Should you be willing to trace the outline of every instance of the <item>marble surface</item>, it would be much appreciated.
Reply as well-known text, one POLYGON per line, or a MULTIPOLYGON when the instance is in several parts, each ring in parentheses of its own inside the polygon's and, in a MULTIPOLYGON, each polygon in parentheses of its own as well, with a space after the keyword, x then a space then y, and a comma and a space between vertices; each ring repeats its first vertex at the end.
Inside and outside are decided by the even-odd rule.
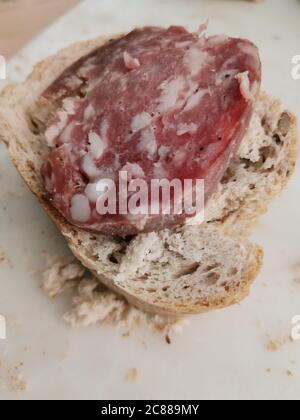
MULTIPOLYGON (((45 253, 64 253, 66 246, 35 200, 23 185, 1 145, 0 150, 0 249, 8 257, 0 265, 0 313, 7 317, 7 341, 0 341, 0 398, 106 399, 113 398, 136 399, 143 398, 220 399, 299 398, 300 380, 300 341, 290 343, 291 319, 300 312, 300 286, 293 280, 300 277, 299 227, 300 223, 299 169, 285 193, 272 204, 268 216, 263 218, 253 236, 254 240, 266 248, 265 265, 248 299, 239 305, 220 311, 191 318, 191 323, 180 336, 174 338, 171 345, 167 345, 163 337, 142 329, 128 338, 122 337, 121 331, 108 327, 97 327, 84 330, 71 330, 61 321, 61 316, 70 303, 68 298, 51 303, 40 290, 40 272, 45 262, 45 253), (14 390, 16 372, 27 384, 26 391, 14 390), (137 368, 137 380, 133 383, 125 380, 126 371, 137 368)), ((10 80, 21 80, 29 72, 36 61, 72 42, 100 35, 125 31, 137 25, 153 24, 157 25, 182 24, 194 29, 205 19, 210 18, 209 33, 222 33, 249 38, 259 45, 264 71, 264 88, 274 95, 282 98, 284 105, 300 116, 300 81, 291 78, 292 57, 300 53, 300 2, 296 0, 267 0, 259 4, 241 1, 212 0, 89 0, 83 2, 30 44, 9 63, 7 71, 10 80)))

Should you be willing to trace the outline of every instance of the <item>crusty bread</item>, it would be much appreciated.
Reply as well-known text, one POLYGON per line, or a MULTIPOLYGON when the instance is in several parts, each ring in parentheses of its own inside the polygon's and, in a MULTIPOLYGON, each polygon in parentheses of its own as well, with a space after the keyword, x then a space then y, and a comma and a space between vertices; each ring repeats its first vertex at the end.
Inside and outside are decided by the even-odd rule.
POLYGON ((242 239, 265 209, 267 202, 284 187, 295 166, 297 137, 296 120, 289 112, 281 113, 279 102, 262 95, 257 104, 255 113, 250 127, 239 152, 207 208, 206 222, 200 226, 185 226, 172 230, 140 235, 130 241, 87 232, 71 225, 45 200, 43 185, 40 173, 41 164, 49 150, 45 144, 36 124, 41 115, 32 115, 37 100, 44 89, 69 65, 77 59, 103 43, 103 38, 71 46, 37 65, 31 75, 23 84, 8 86, 0 96, 0 137, 7 145, 12 160, 31 191, 36 195, 67 241, 74 255, 108 287, 124 296, 133 304, 151 312, 174 315, 201 312, 226 306, 239 301, 246 296, 262 265, 262 249, 242 239))
POLYGON ((238 237, 243 237, 250 233, 261 215, 265 213, 271 199, 283 190, 294 171, 297 157, 297 141, 298 135, 296 117, 289 112, 282 110, 280 101, 265 94, 261 94, 256 106, 248 131, 234 160, 228 169, 214 196, 210 201, 206 210, 206 220, 220 225, 227 232, 238 237))

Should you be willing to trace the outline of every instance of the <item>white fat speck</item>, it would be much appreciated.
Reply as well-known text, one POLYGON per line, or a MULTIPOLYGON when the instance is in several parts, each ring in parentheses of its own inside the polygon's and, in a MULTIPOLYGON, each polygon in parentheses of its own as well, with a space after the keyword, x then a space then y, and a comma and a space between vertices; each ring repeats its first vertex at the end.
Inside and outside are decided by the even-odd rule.
POLYGON ((158 151, 160 158, 165 158, 163 157, 167 156, 171 149, 170 148, 170 147, 165 146, 161 146, 159 149, 159 153, 158 151))
POLYGON ((190 41, 182 41, 184 42, 179 42, 175 43, 175 47, 181 49, 183 49, 187 47, 191 46, 192 42, 190 41))
POLYGON ((247 70, 246 72, 240 73, 235 76, 236 79, 238 80, 240 88, 240 91, 243 97, 248 101, 254 101, 254 99, 255 99, 250 87, 249 73, 247 70))
POLYGON ((88 184, 85 189, 85 194, 91 202, 96 203, 99 197, 100 197, 106 192, 110 185, 109 181, 108 183, 104 178, 104 180, 100 180, 96 182, 88 184))
POLYGON ((206 147, 206 154, 208 154, 212 156, 213 156, 217 153, 219 152, 220 148, 220 143, 218 142, 214 142, 216 143, 211 143, 207 146, 206 147))
POLYGON ((68 114, 66 110, 62 109, 60 110, 59 110, 57 114, 58 116, 59 121, 58 123, 61 129, 65 127, 67 123, 69 114, 68 114))
POLYGON ((119 82, 121 90, 122 91, 126 91, 127 89, 128 83, 128 79, 123 77, 121 78, 120 78, 119 82))
POLYGON ((80 86, 82 83, 81 79, 75 74, 74 75, 67 77, 67 79, 65 81, 66 88, 69 90, 73 90, 80 86))
POLYGON ((48 176, 45 177, 45 187, 46 191, 51 192, 52 192, 55 184, 55 177, 54 172, 51 172, 51 176, 50 177, 48 176))
MULTIPOLYGON (((145 178, 145 174, 141 166, 135 163, 128 163, 119 171, 122 172, 127 172, 127 179, 129 182, 133 179, 136 179, 145 178)), ((120 177, 124 179, 126 178, 122 177, 122 174, 121 173, 120 176, 120 177)))
POLYGON ((45 138, 46 142, 49 147, 54 147, 54 140, 59 136, 60 132, 60 128, 56 125, 51 125, 45 132, 45 138))
POLYGON ((91 79, 87 85, 86 87, 85 85, 85 90, 87 94, 93 91, 94 91, 95 88, 100 85, 102 81, 105 76, 103 75, 100 77, 95 79, 91 79))
POLYGON ((84 78, 88 77, 89 73, 93 70, 94 70, 96 66, 95 65, 94 63, 88 64, 88 61, 85 65, 78 70, 78 74, 80 77, 84 77, 84 78))
POLYGON ((114 161, 112 167, 115 171, 119 170, 120 166, 120 157, 117 153, 114 158, 114 161))
POLYGON ((109 126, 107 121, 105 120, 103 120, 100 125, 100 135, 103 140, 105 144, 108 144, 108 136, 107 138, 109 126))
POLYGON ((85 195, 81 194, 77 194, 72 197, 71 202, 71 208, 70 210, 72 219, 76 222, 79 222, 84 223, 88 221, 91 215, 91 210, 88 198, 85 195))
POLYGON ((95 109, 92 104, 89 104, 86 108, 84 112, 84 120, 87 121, 96 115, 96 113, 95 109))
POLYGON ((113 82, 120 78, 120 77, 122 74, 118 72, 112 72, 110 75, 110 81, 113 82))
POLYGON ((147 127, 151 124, 152 118, 150 114, 146 112, 142 112, 144 113, 137 114, 134 118, 132 122, 131 127, 132 131, 135 133, 147 127))
POLYGON ((163 166, 161 162, 158 162, 154 164, 153 173, 153 178, 155 179, 159 179, 159 180, 167 178, 167 173, 163 166))
POLYGON ((92 156, 88 153, 83 157, 82 161, 81 166, 82 169, 89 178, 92 179, 99 178, 97 177, 101 176, 101 170, 98 168, 97 167, 92 156))
POLYGON ((84 66, 85 67, 89 67, 94 66, 95 68, 96 64, 97 57, 93 56, 94 57, 91 57, 87 60, 85 61, 84 66))
POLYGON ((140 61, 136 58, 132 57, 129 53, 125 51, 123 54, 123 56, 126 68, 130 70, 136 69, 137 68, 141 66, 140 61))
POLYGON ((234 66, 236 66, 236 55, 233 56, 229 58, 223 63, 222 68, 224 71, 229 69, 234 69, 234 66))
POLYGON ((180 77, 170 80, 163 82, 160 86, 161 91, 162 89, 162 93, 159 100, 159 105, 158 110, 162 112, 168 111, 172 108, 176 106, 178 97, 180 92, 184 89, 185 85, 185 81, 183 77, 181 75, 180 77))
POLYGON ((199 91, 195 93, 189 98, 185 107, 183 111, 186 112, 190 111, 196 107, 200 102, 204 96, 208 93, 208 89, 200 89, 199 91))
POLYGON ((145 129, 141 134, 141 135, 138 146, 138 150, 141 152, 147 152, 151 158, 156 152, 157 150, 157 144, 156 139, 154 133, 152 129, 145 129))
POLYGON ((88 147, 88 152, 93 158, 98 159, 102 156, 105 149, 105 145, 103 141, 100 136, 96 133, 94 132, 90 132, 89 135, 89 140, 90 144, 88 147))
POLYGON ((259 91, 260 87, 260 85, 258 81, 254 81, 252 87, 251 92, 254 98, 255 98, 259 91))
POLYGON ((186 66, 189 70, 192 76, 194 76, 198 75, 201 70, 211 61, 211 58, 208 52, 200 50, 199 48, 192 48, 188 51, 187 51, 184 57, 184 61, 186 66))
POLYGON ((75 115, 76 113, 76 105, 74 100, 70 98, 65 98, 62 103, 63 104, 63 108, 67 113, 67 114, 71 115, 75 115))
POLYGON ((197 82, 190 80, 189 79, 188 86, 188 90, 186 92, 185 97, 185 101, 187 101, 189 97, 191 97, 197 90, 199 86, 197 82))
POLYGON ((222 84, 227 80, 230 79, 238 74, 238 69, 225 69, 223 70, 215 73, 216 78, 215 79, 215 84, 216 86, 220 86, 222 84))
POLYGON ((195 123, 191 123, 189 124, 181 124, 178 129, 177 131, 177 135, 180 136, 181 136, 188 133, 190 134, 194 134, 197 130, 197 125, 195 123))
POLYGON ((129 222, 140 230, 144 229, 148 219, 147 215, 134 215, 130 213, 126 216, 128 221, 131 221, 129 222))
POLYGON ((201 48, 205 46, 206 42, 206 34, 202 34, 204 35, 200 35, 197 43, 198 47, 201 48))
POLYGON ((97 65, 96 64, 96 57, 94 56, 90 58, 85 62, 85 66, 97 65))
POLYGON ((228 36, 224 34, 220 34, 220 35, 213 36, 207 39, 207 44, 209 47, 213 47, 221 45, 227 42, 228 42, 229 38, 228 36))
POLYGON ((102 179, 97 182, 96 187, 97 192, 101 195, 105 193, 109 190, 111 190, 113 184, 113 180, 109 178, 105 179, 102 179))
POLYGON ((64 109, 60 109, 57 113, 58 121, 57 121, 48 127, 48 128, 45 132, 45 138, 47 143, 49 147, 54 147, 54 141, 64 129, 66 126, 68 121, 68 117, 69 115, 64 109))

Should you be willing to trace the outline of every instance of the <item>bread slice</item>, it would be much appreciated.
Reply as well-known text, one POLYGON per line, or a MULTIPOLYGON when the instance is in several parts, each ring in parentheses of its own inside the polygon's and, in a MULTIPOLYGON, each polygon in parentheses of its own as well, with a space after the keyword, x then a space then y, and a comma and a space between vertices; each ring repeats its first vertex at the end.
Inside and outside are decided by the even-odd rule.
POLYGON ((70 64, 104 42, 104 38, 72 45, 37 65, 27 80, 22 84, 8 86, 0 95, 0 137, 7 145, 11 158, 30 190, 34 193, 67 241, 71 250, 84 266, 91 270, 102 283, 123 296, 131 303, 149 312, 173 315, 195 313, 223 307, 239 301, 248 295, 251 284, 255 279, 262 264, 262 249, 243 238, 264 210, 268 201, 283 188, 294 169, 296 157, 297 130, 295 117, 291 113, 281 111, 279 102, 263 94, 259 99, 251 125, 239 152, 207 208, 206 222, 200 226, 185 226, 172 230, 140 235, 128 241, 84 231, 69 224, 45 199, 40 170, 42 162, 49 151, 42 137, 37 120, 43 121, 43 112, 36 113, 36 103, 43 90, 70 64))

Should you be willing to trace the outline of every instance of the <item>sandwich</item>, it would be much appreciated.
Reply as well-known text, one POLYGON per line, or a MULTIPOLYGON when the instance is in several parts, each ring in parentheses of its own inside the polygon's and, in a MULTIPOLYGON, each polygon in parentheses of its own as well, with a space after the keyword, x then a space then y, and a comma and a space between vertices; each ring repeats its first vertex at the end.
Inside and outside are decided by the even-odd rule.
POLYGON ((148 312, 174 316, 204 312, 233 305, 246 297, 262 266, 264 250, 247 239, 260 217, 266 211, 270 200, 281 192, 294 172, 297 147, 297 125, 295 115, 281 108, 281 102, 261 91, 261 63, 257 47, 247 40, 218 35, 206 37, 204 24, 194 34, 181 27, 173 26, 169 28, 147 27, 107 39, 101 38, 72 45, 38 64, 25 82, 5 87, 0 97, 0 138, 7 146, 12 161, 27 185, 63 235, 76 258, 106 286, 122 296, 133 305, 148 312), (154 197, 145 197, 140 193, 144 187, 152 192, 152 185, 160 186, 169 181, 169 202, 164 200, 162 187, 154 197), (195 206, 198 189, 201 206, 195 206), (184 190, 174 188, 180 184, 189 186, 184 190))

